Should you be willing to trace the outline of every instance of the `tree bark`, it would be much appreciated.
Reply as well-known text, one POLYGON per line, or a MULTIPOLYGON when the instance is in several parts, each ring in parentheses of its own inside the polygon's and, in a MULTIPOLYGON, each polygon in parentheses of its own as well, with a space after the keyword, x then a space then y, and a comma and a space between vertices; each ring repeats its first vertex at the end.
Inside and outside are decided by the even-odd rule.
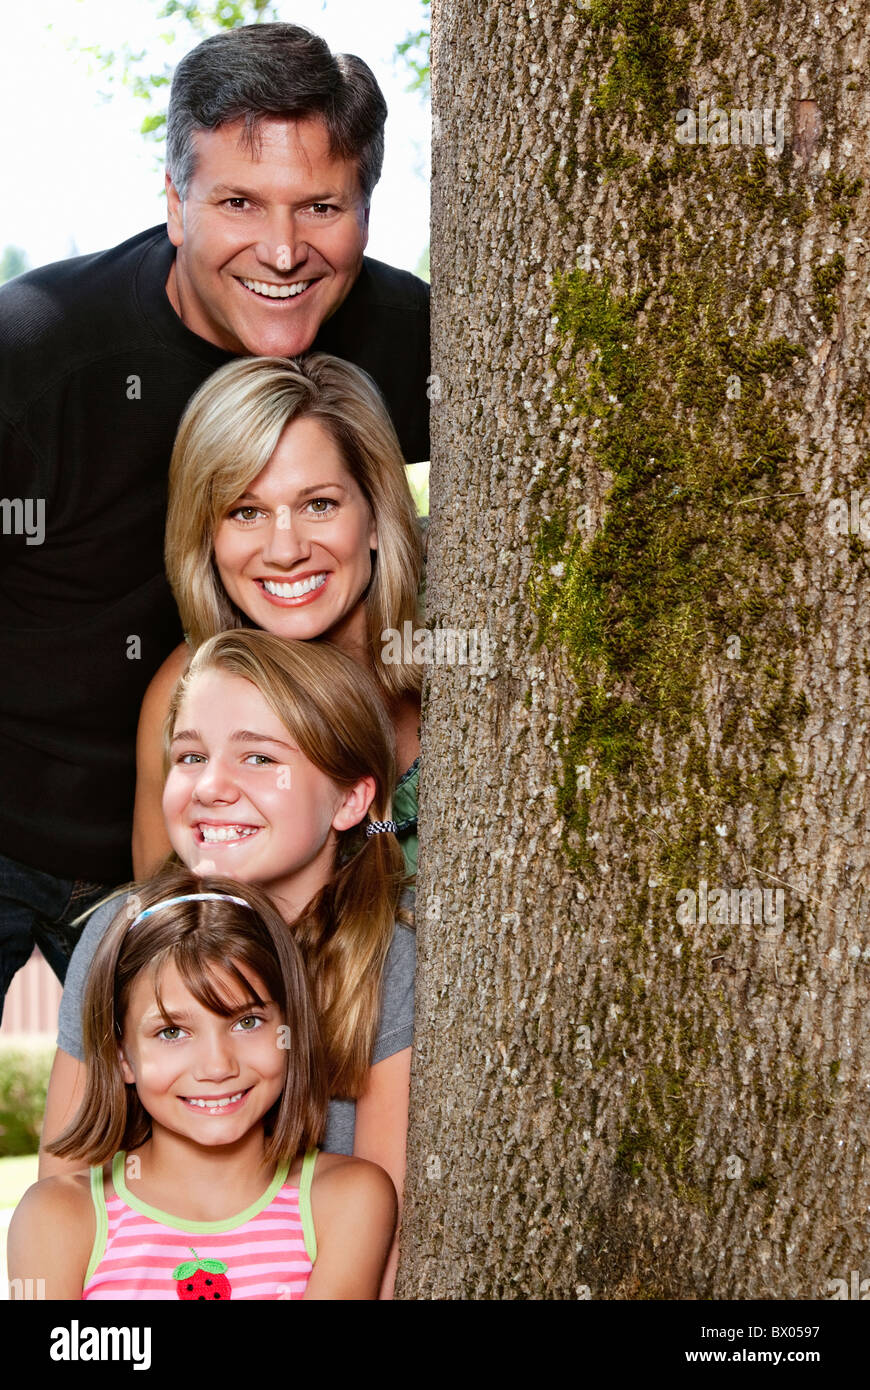
POLYGON ((546 4, 544 0, 436 0, 433 21, 433 445, 427 603, 429 625, 488 632, 495 650, 488 673, 435 659, 428 669, 424 727, 417 1016, 407 1190, 398 1291, 401 1298, 813 1299, 843 1296, 853 1270, 870 1277, 868 941, 868 482, 867 6, 620 0, 546 4))

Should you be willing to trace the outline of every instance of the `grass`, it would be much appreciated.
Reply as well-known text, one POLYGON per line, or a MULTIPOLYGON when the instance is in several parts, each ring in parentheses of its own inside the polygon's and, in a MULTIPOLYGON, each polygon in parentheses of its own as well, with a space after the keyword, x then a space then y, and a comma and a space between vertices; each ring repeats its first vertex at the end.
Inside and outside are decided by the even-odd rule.
POLYGON ((38 1154, 8 1157, 0 1159, 0 1210, 14 1207, 24 1192, 37 1178, 38 1154))

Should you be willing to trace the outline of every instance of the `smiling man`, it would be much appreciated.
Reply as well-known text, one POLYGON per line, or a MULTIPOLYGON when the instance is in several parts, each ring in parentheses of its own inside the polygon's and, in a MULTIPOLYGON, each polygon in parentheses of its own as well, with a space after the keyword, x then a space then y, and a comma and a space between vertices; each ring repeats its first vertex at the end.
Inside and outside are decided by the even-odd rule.
POLYGON ((360 272, 368 233, 368 204, 361 191, 356 163, 332 154, 327 126, 320 119, 294 120, 268 118, 259 127, 256 165, 245 145, 245 125, 240 121, 193 137, 197 165, 183 196, 168 173, 169 237, 177 249, 167 281, 168 298, 184 323, 200 336, 232 352, 288 356, 303 352, 312 344, 322 323, 345 301, 360 272))
POLYGON ((428 458, 428 287, 416 277, 366 257, 370 200, 381 170, 386 106, 373 74, 358 57, 332 54, 321 39, 296 25, 267 24, 227 31, 204 41, 181 61, 172 83, 167 134, 167 221, 108 251, 49 266, 18 278, 0 291, 0 435, 3 457, 3 531, 0 714, 0 999, 37 940, 61 979, 78 932, 69 924, 103 889, 128 877, 136 724, 142 696, 151 676, 181 636, 163 569, 166 476, 176 426, 189 398, 210 373, 237 355, 296 355, 312 348, 337 354, 368 371, 384 394, 407 462, 428 458), (44 520, 38 530, 12 523, 35 512, 44 520))

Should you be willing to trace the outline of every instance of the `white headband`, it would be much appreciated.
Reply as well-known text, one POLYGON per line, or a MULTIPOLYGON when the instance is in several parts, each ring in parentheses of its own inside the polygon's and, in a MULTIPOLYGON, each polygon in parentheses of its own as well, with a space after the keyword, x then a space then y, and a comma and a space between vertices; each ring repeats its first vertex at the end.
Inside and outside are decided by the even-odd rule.
POLYGON ((185 902, 213 900, 230 902, 253 910, 246 900, 226 894, 214 892, 205 892, 178 896, 162 900, 140 912, 130 924, 129 930, 157 911, 165 907, 185 902))

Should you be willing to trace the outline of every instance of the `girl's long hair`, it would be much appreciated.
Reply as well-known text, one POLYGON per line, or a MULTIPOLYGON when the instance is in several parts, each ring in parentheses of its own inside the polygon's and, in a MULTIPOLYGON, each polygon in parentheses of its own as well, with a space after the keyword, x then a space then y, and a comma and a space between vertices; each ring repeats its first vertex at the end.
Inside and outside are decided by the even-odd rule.
POLYGON ((421 666, 413 661, 382 661, 383 631, 403 632, 405 621, 416 622, 422 565, 422 538, 398 440, 385 404, 371 378, 356 366, 321 352, 292 360, 271 357, 242 359, 220 368, 194 393, 181 420, 171 459, 165 549, 167 572, 187 636, 194 648, 224 629, 249 627, 249 619, 228 598, 214 562, 214 537, 225 516, 271 459, 285 428, 295 419, 316 419, 330 434, 373 513, 378 537, 371 581, 365 596, 369 656, 383 693, 389 701, 421 689, 421 666))
POLYGON ((120 899, 121 905, 96 952, 87 979, 83 1005, 83 1035, 86 1070, 84 1099, 73 1121, 48 1148, 50 1152, 100 1166, 120 1150, 136 1149, 151 1135, 151 1122, 133 1085, 124 1082, 119 1055, 132 990, 142 971, 150 973, 160 1008, 160 977, 165 966, 172 961, 197 1001, 225 1018, 236 1012, 238 1002, 225 998, 215 984, 214 967, 221 967, 237 984, 245 1001, 255 993, 247 971, 258 975, 282 1016, 275 1043, 285 1057, 285 1081, 281 1096, 264 1119, 267 1137, 263 1162, 289 1161, 319 1141, 325 1126, 328 1100, 327 1063, 315 1007, 300 952, 279 913, 262 890, 219 877, 199 878, 183 867, 170 866, 120 899), (163 906, 140 922, 138 913, 167 899, 198 892, 217 892, 222 898, 163 906), (246 907, 229 901, 230 896, 245 899, 246 907))
POLYGON ((333 645, 324 642, 284 640, 254 629, 237 629, 213 637, 196 651, 173 695, 166 723, 166 754, 188 685, 202 672, 217 669, 244 678, 256 687, 303 755, 339 787, 348 789, 365 776, 374 779, 375 795, 363 824, 338 833, 334 874, 291 925, 307 967, 327 1053, 330 1095, 357 1098, 365 1087, 380 1017, 382 973, 394 930, 398 899, 405 873, 401 847, 393 833, 364 834, 368 821, 389 819, 395 775, 394 733, 377 685, 365 669, 333 645))

